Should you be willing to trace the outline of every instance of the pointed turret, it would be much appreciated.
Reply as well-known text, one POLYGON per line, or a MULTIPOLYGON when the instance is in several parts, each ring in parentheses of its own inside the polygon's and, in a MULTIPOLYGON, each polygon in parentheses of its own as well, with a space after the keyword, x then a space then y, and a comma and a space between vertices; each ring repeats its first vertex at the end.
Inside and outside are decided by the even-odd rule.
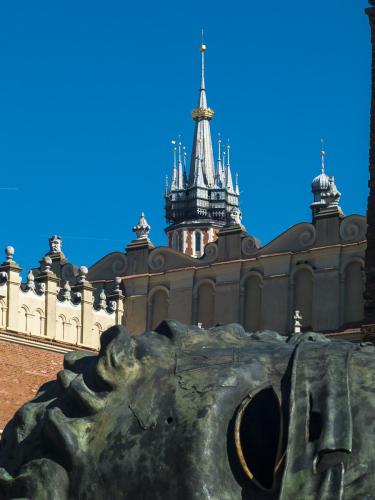
POLYGON ((231 170, 230 163, 230 146, 228 142, 227 147, 227 163, 225 169, 225 186, 228 191, 228 192, 233 193, 233 183, 231 170))
POLYGON ((193 143, 190 169, 189 182, 190 186, 194 186, 196 182, 199 162, 202 161, 202 169, 205 183, 207 187, 214 188, 215 180, 215 173, 211 134, 210 127, 210 121, 214 114, 213 110, 208 107, 205 84, 205 56, 206 46, 202 43, 200 47, 201 55, 201 83, 198 103, 198 107, 192 111, 192 117, 196 123, 193 143))
POLYGON ((238 197, 240 193, 239 190, 238 175, 238 174, 237 172, 236 174, 236 178, 235 193, 238 197))
POLYGON ((325 172, 325 159, 326 153, 324 149, 323 139, 322 142, 322 146, 320 154, 321 156, 321 173, 313 179, 312 184, 313 202, 311 205, 314 220, 317 216, 323 216, 335 214, 343 216, 343 213, 339 203, 341 195, 336 186, 333 176, 328 176, 325 172))
POLYGON ((172 141, 173 146, 174 144, 173 151, 173 169, 171 185, 171 190, 176 190, 177 188, 177 158, 176 160, 177 154, 177 149, 175 145, 176 143, 176 141, 172 141))
POLYGON ((216 167, 215 179, 215 183, 217 188, 224 188, 225 186, 225 170, 222 157, 221 148, 221 142, 222 144, 221 136, 222 135, 218 134, 218 155, 216 167))
POLYGON ((184 176, 182 158, 182 145, 180 141, 178 144, 178 157, 177 178, 177 189, 179 190, 183 190, 185 186, 184 180, 184 176))

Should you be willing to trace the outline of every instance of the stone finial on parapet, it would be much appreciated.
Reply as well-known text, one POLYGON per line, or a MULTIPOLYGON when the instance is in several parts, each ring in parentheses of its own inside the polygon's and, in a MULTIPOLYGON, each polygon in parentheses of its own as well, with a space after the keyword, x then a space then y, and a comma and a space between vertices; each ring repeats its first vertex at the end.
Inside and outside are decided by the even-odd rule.
POLYGON ((27 276, 26 289, 29 291, 35 292, 36 291, 35 278, 33 273, 32 270, 30 270, 27 276))
POLYGON ((301 332, 302 322, 302 316, 299 310, 296 310, 293 317, 294 321, 294 334, 299 333, 301 332))
POLYGON ((6 246, 4 250, 5 250, 6 259, 5 260, 1 265, 2 270, 11 269, 15 270, 16 271, 21 272, 22 269, 20 267, 16 262, 14 259, 15 250, 14 247, 9 245, 10 246, 6 246))
POLYGON ((154 246, 149 238, 151 228, 146 219, 142 211, 139 221, 131 230, 136 233, 136 237, 126 248, 129 268, 133 268, 135 273, 142 272, 146 272, 147 268, 147 260, 149 251, 154 248, 154 246))
POLYGON ((70 284, 67 280, 63 287, 62 293, 62 297, 64 301, 71 301, 72 297, 70 284))
POLYGON ((52 272, 51 270, 52 264, 52 259, 48 256, 46 256, 42 259, 41 264, 41 274, 47 275, 48 274, 52 272))
POLYGON ((80 284, 85 284, 86 280, 87 280, 88 268, 85 266, 80 266, 77 279, 77 283, 80 284))
POLYGON ((148 223, 145 217, 144 212, 142 212, 140 218, 138 222, 132 229, 132 231, 136 233, 137 237, 136 239, 138 240, 145 239, 149 240, 149 236, 151 228, 151 227, 148 223))
POLYGON ((121 277, 116 277, 114 280, 114 286, 112 292, 108 296, 108 301, 109 312, 116 312, 116 324, 122 324, 125 306, 125 298, 123 290, 121 288, 122 281, 121 277))
POLYGON ((12 263, 14 262, 13 258, 15 253, 15 250, 13 246, 7 246, 5 249, 6 259, 5 263, 12 263))
POLYGON ((0 275, 1 283, 7 286, 7 303, 6 324, 6 328, 13 331, 18 331, 18 318, 19 296, 19 292, 22 280, 20 274, 22 270, 18 264, 14 260, 15 249, 11 246, 7 246, 5 249, 6 259, 0 266, 0 275))
POLYGON ((107 299, 106 294, 104 288, 102 288, 100 292, 97 307, 100 310, 106 310, 107 308, 107 299))

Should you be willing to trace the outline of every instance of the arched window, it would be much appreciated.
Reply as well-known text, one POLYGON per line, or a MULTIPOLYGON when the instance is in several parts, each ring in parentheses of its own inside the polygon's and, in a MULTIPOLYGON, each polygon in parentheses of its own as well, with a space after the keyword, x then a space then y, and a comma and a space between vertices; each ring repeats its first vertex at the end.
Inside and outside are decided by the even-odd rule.
POLYGON ((58 316, 56 324, 56 339, 59 340, 64 341, 66 319, 62 314, 58 316))
POLYGON ((44 323, 45 319, 43 311, 41 309, 37 309, 36 312, 35 316, 36 330, 37 335, 45 336, 45 332, 44 323))
POLYGON ((150 327, 152 331, 164 320, 168 319, 168 294, 166 290, 162 289, 158 289, 153 293, 151 297, 150 320, 150 327))
POLYGON ((72 321, 73 332, 72 333, 73 339, 72 339, 74 344, 76 344, 80 342, 81 340, 81 327, 80 322, 78 318, 73 318, 72 321))
POLYGON ((293 302, 294 306, 294 310, 299 310, 302 315, 302 328, 307 329, 312 329, 313 325, 313 276, 311 270, 306 268, 302 268, 296 272, 294 276, 294 298, 293 302))
POLYGON ((204 328, 208 328, 215 325, 215 292, 213 284, 209 282, 203 282, 199 287, 197 293, 198 293, 197 300, 197 323, 201 323, 204 328))
POLYGON ((258 331, 262 329, 262 283, 260 277, 255 275, 252 275, 246 280, 245 285, 245 295, 244 318, 244 324, 245 330, 249 332, 253 332, 258 331))
POLYGON ((29 310, 27 306, 23 305, 19 310, 19 327, 21 332, 29 333, 29 310))
POLYGON ((7 310, 5 301, 1 299, 0 304, 0 315, 1 327, 5 327, 6 325, 6 310, 7 310))
POLYGON ((363 298, 364 286, 364 282, 362 264, 359 262, 352 262, 345 268, 344 287, 344 320, 345 324, 355 323, 359 323, 363 320, 364 312, 364 303, 363 298))
POLYGON ((201 254, 201 250, 202 236, 200 231, 198 230, 196 230, 195 233, 195 250, 196 254, 201 254))
POLYGON ((100 337, 103 330, 103 328, 101 324, 97 322, 97 323, 94 324, 92 328, 92 347, 97 348, 100 346, 100 337))

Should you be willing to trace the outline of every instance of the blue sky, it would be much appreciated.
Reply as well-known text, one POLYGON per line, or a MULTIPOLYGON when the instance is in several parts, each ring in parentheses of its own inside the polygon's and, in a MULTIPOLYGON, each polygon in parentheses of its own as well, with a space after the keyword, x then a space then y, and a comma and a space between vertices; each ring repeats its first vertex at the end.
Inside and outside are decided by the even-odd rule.
POLYGON ((366 213, 370 86, 370 47, 368 22, 363 10, 367 3, 356 0, 274 1, 263 2, 241 1, 133 2, 84 0, 59 2, 22 0, 2 3, 0 10, 0 156, 1 170, 0 187, 18 190, 1 190, 2 224, 0 245, 12 244, 16 249, 16 259, 25 269, 35 265, 48 248, 47 237, 55 232, 64 238, 64 251, 73 263, 90 265, 110 251, 121 250, 134 238, 131 229, 143 209, 152 228, 151 239, 157 245, 165 243, 163 198, 164 178, 172 169, 171 140, 180 134, 190 154, 194 125, 190 113, 198 98, 200 64, 199 57, 200 30, 204 26, 206 46, 206 81, 209 104, 215 111, 211 133, 230 138, 233 170, 239 173, 243 221, 249 232, 266 243, 293 224, 310 219, 311 179, 320 172, 320 137, 326 138, 326 172, 336 178, 345 214, 366 213))

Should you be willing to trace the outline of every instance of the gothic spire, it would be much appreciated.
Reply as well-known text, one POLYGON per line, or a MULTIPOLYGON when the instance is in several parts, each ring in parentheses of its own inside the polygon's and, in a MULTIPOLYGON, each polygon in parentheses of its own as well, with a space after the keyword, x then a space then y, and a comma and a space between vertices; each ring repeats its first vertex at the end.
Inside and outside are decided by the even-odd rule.
POLYGON ((180 140, 178 143, 178 158, 177 179, 177 189, 179 190, 183 190, 185 186, 184 185, 184 176, 182 158, 182 144, 180 140))
POLYGON ((196 185, 200 165, 202 169, 203 178, 205 186, 210 187, 214 187, 215 183, 215 173, 213 153, 210 126, 210 121, 214 114, 213 110, 208 107, 205 84, 205 57, 206 45, 202 43, 200 47, 201 55, 201 82, 199 95, 198 106, 192 112, 193 119, 196 123, 192 151, 190 170, 189 183, 192 186, 196 185))
POLYGON ((228 191, 232 193, 233 193, 233 183, 231 170, 230 163, 230 144, 228 143, 226 147, 227 149, 227 161, 225 169, 225 182, 226 182, 225 186, 228 191))
POLYGON ((178 183, 177 174, 177 154, 176 141, 174 140, 172 141, 173 147, 173 171, 171 185, 171 190, 176 190, 177 188, 177 181, 178 183))

